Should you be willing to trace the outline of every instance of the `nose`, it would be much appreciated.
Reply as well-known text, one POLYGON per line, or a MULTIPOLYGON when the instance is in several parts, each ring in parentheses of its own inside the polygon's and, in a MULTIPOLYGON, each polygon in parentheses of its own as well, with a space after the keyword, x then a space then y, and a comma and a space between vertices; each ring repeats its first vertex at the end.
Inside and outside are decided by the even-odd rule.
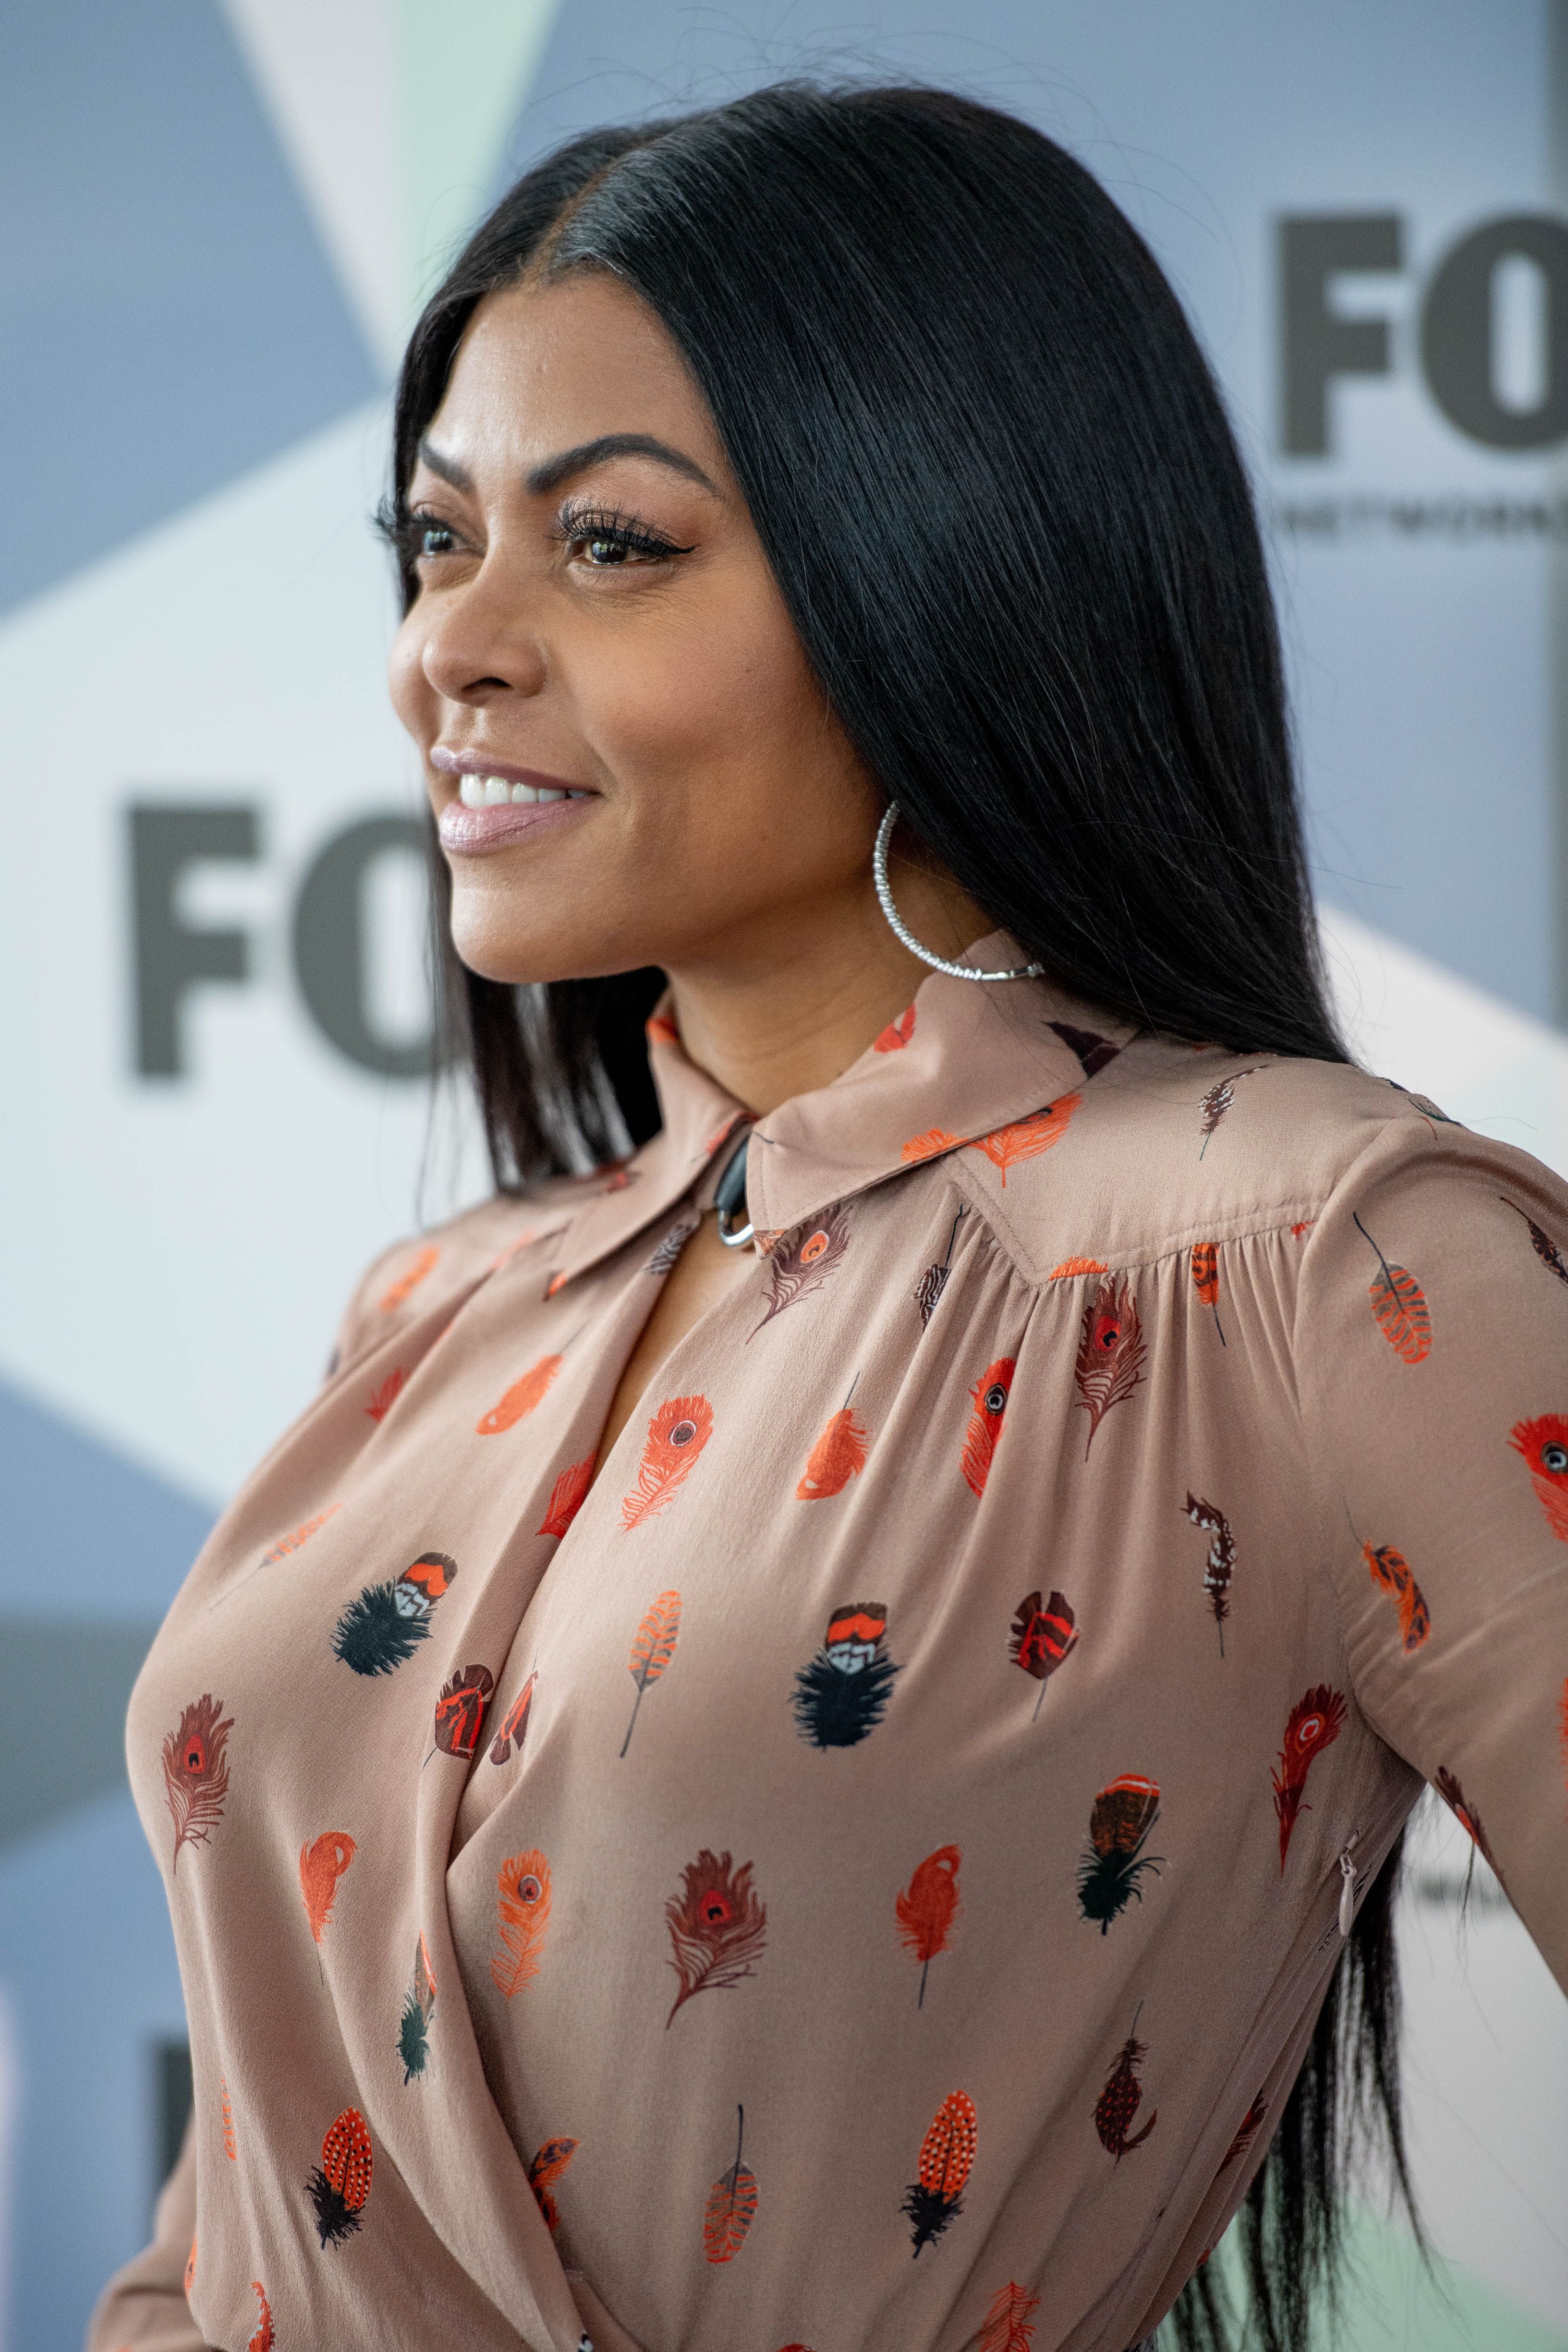
POLYGON ((462 587, 434 601, 421 654, 421 666, 431 687, 447 700, 477 708, 489 707, 510 696, 535 697, 542 688, 548 673, 544 648, 530 615, 527 589, 491 553, 462 587))

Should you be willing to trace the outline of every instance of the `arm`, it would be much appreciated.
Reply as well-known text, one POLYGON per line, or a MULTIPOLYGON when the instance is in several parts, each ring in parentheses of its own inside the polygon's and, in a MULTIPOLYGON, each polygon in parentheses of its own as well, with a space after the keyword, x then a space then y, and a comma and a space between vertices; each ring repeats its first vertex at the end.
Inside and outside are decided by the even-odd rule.
POLYGON ((207 2352, 205 2339, 191 2318, 183 2284, 195 2231, 195 2154, 194 2119, 188 2126, 179 2158, 157 2202, 152 2243, 109 2281, 89 2326, 85 2352, 207 2352))
POLYGON ((1357 1699, 1375 1731, 1443 1795, 1498 1871, 1514 1906, 1559 1981, 1568 1990, 1568 1188, 1527 1155, 1411 1113, 1393 1119, 1337 1186, 1305 1243, 1295 1333, 1296 1374, 1319 1505, 1321 1549, 1333 1585, 1357 1699))

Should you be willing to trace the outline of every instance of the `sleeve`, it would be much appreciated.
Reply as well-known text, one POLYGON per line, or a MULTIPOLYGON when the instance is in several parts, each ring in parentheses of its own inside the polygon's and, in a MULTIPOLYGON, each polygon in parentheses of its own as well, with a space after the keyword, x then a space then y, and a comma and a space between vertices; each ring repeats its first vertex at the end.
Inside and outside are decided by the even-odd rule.
POLYGON ((195 2234, 195 2151, 193 2116, 178 2160, 157 2201, 152 2243, 110 2280, 92 2315, 86 2341, 86 2352, 208 2352, 205 2338, 193 2321, 185 2298, 184 2277, 195 2234))
POLYGON ((1568 1187, 1528 1155, 1426 1115, 1426 1106, 1391 1119, 1341 1180, 1305 1237, 1294 1328, 1296 1374, 1324 1558, 1334 1589, 1356 1700, 1374 1731, 1444 1797, 1499 1874, 1512 1904, 1558 1980, 1568 1990, 1568 1187))

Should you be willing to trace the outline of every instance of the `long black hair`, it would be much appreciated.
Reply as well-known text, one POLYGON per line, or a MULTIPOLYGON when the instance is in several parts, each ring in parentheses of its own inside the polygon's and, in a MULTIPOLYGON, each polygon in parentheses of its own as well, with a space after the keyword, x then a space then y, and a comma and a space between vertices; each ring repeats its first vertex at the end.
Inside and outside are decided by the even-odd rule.
MULTIPOLYGON (((781 85, 697 114, 580 137, 525 174, 474 234, 416 327, 399 384, 390 528, 406 548, 406 488, 465 328, 479 300, 528 271, 607 270, 636 291, 662 320, 703 392, 805 654, 856 751, 934 860, 1063 987, 1118 1015, 1174 1037, 1344 1061, 1323 982, 1293 772, 1278 631, 1249 488, 1219 395, 1180 305, 1143 242, 1089 173, 1023 121, 939 90, 781 85)), ((1396 1856, 1366 1896, 1303 2069, 1247 2200, 1244 2234, 1256 2324, 1268 2352, 1305 2352, 1311 2290, 1334 2277, 1347 2169, 1356 2140, 1379 2125, 1403 2189, 1392 1899, 1396 1856)), ((462 970, 450 945, 444 865, 435 865, 449 1047, 473 1072, 500 1186, 605 1159, 658 1127, 641 1027, 663 979, 650 970, 514 990, 462 970)), ((1174 2313, 1184 2347, 1227 2341, 1225 2301, 1201 2271, 1174 2313)))

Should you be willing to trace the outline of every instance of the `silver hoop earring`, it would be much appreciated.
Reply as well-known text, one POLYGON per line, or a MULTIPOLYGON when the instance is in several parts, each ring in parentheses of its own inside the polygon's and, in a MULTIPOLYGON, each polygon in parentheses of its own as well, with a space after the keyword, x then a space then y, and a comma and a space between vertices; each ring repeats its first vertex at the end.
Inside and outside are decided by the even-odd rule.
POLYGON ((881 910, 892 931, 908 950, 933 969, 953 978, 985 982, 1004 982, 1043 976, 1044 965, 1035 962, 998 971, 984 971, 935 955, 916 939, 902 921, 893 903, 887 870, 888 848, 899 814, 898 804, 890 803, 878 831, 873 857, 874 884, 881 910))

